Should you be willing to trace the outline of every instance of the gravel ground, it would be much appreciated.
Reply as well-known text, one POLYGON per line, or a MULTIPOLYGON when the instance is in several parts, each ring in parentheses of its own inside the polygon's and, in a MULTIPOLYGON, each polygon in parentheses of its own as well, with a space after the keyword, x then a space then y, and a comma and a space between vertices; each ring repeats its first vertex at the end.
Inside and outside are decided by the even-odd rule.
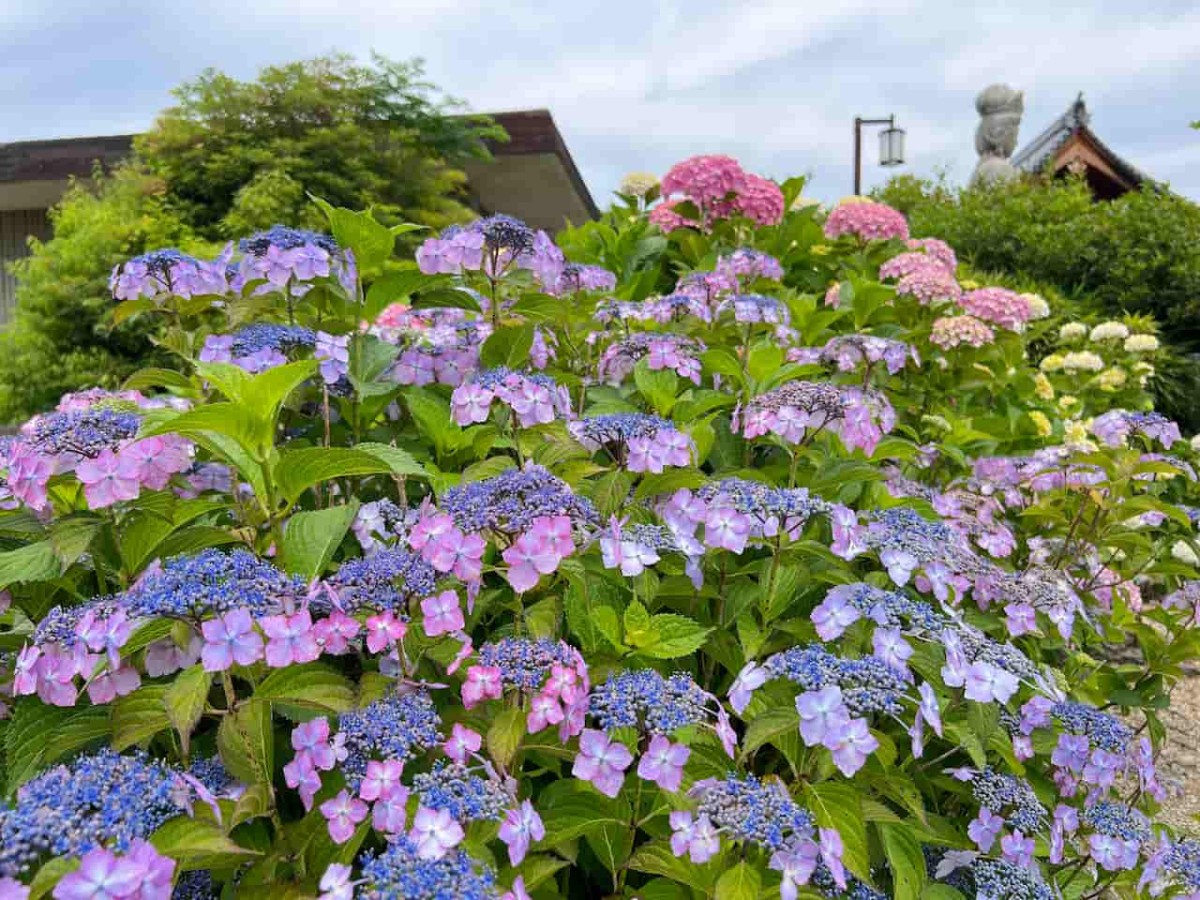
POLYGON ((1158 763, 1162 781, 1171 793, 1166 801, 1160 817, 1172 825, 1200 836, 1200 823, 1196 818, 1200 813, 1200 675, 1193 674, 1179 683, 1172 693, 1171 707, 1161 715, 1167 730, 1167 741, 1158 763))

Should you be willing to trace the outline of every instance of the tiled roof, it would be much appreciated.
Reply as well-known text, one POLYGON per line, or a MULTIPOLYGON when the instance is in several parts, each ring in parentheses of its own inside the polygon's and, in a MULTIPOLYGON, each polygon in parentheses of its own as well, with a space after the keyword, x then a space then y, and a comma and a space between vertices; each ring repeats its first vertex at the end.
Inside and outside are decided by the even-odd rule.
POLYGON ((1081 93, 1066 111, 1013 157, 1013 165, 1024 171, 1034 173, 1039 172, 1075 134, 1084 133, 1104 157, 1106 162, 1124 179, 1135 185, 1151 179, 1146 175, 1112 151, 1090 128, 1091 117, 1081 93))

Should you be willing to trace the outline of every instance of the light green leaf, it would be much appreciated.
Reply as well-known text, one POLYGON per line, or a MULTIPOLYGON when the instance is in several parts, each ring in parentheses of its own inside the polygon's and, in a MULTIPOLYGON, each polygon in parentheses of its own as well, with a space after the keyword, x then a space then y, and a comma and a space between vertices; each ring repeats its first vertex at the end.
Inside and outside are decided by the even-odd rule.
POLYGON ((486 738, 489 753, 494 761, 503 769, 508 769, 526 733, 526 716, 524 711, 515 707, 508 707, 496 716, 488 730, 486 738))
POLYGON ((870 862, 867 832, 863 817, 860 793, 854 786, 837 782, 828 781, 805 786, 805 800, 819 827, 835 829, 841 837, 843 844, 843 860, 849 871, 861 880, 870 883, 870 862))
MULTIPOLYGON (((220 757, 227 771, 236 778, 249 785, 258 783, 269 785, 272 779, 273 739, 271 724, 271 704, 267 702, 256 702, 242 705, 234 712, 223 717, 218 730, 217 744, 220 757)), ((276 674, 284 674, 294 671, 289 666, 276 674)))
POLYGON ((391 229, 375 220, 369 210, 360 212, 341 207, 335 207, 326 201, 310 194, 310 198, 325 214, 329 221, 332 235, 341 247, 352 250, 360 271, 369 271, 381 267, 393 254, 396 236, 391 229))
POLYGON ((144 684, 134 692, 116 699, 111 706, 112 718, 113 746, 119 751, 147 742, 158 733, 171 727, 165 699, 170 686, 163 684, 144 684))
POLYGON ((927 877, 924 857, 920 842, 908 826, 880 824, 878 828, 888 862, 892 871, 894 896, 898 900, 919 900, 927 877))
POLYGON ((512 369, 520 369, 527 364, 534 334, 534 326, 526 325, 503 327, 493 332, 484 343, 480 351, 480 363, 483 368, 493 368, 502 366, 512 369))
POLYGON ((638 390, 658 415, 668 418, 675 404, 678 384, 678 377, 674 371, 667 368, 650 370, 648 359, 644 358, 635 365, 634 376, 638 390))
POLYGON ((0 589, 18 583, 26 583, 51 580, 61 575, 61 566, 52 541, 42 541, 11 551, 0 553, 0 589))
POLYGON ((639 647, 639 654, 658 659, 674 659, 691 655, 704 645, 713 628, 704 627, 681 614, 656 614, 651 619, 650 630, 655 636, 655 640, 644 646, 639 647))
POLYGON ((716 900, 757 900, 761 886, 762 879, 757 869, 743 861, 724 872, 716 883, 715 896, 716 900))
POLYGON ((368 442, 355 445, 355 450, 377 457, 387 464, 392 475, 422 478, 428 478, 428 474, 423 466, 406 451, 390 445, 379 443, 368 442))
POLYGON ((274 478, 280 495, 289 503, 294 503, 307 490, 318 484, 335 478, 386 473, 390 471, 389 465, 380 457, 357 448, 317 447, 287 451, 280 454, 277 462, 273 467, 274 478))
MULTIPOLYGON (((254 701, 272 701, 314 710, 324 713, 343 713, 355 707, 355 687, 346 677, 324 663, 312 662, 274 670, 258 685, 253 697, 254 701)), ((253 705, 268 706, 257 702, 253 705)))
POLYGON ((163 696, 163 702, 168 720, 180 735, 186 746, 195 727, 203 714, 212 678, 212 674, 204 670, 203 666, 196 664, 177 674, 163 696))
POLYGON ((260 855, 257 851, 242 847, 226 836, 220 826, 216 822, 198 817, 179 816, 168 821, 150 837, 150 843, 162 854, 178 861, 180 871, 231 868, 260 855))
POLYGON ((282 544, 282 560, 284 569, 289 572, 301 576, 307 583, 322 575, 353 522, 359 506, 357 499, 348 504, 315 511, 306 511, 293 514, 287 522, 282 544))

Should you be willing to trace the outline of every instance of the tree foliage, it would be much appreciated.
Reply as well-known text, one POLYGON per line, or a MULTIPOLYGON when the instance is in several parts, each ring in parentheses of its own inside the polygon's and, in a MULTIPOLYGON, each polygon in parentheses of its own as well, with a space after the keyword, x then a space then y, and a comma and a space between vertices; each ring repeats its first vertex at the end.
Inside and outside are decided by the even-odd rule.
POLYGON ((482 138, 503 139, 503 132, 485 117, 465 114, 424 79, 418 62, 395 62, 376 56, 366 65, 340 54, 265 68, 254 81, 241 81, 212 69, 175 90, 176 105, 162 112, 148 133, 136 138, 133 157, 110 174, 75 184, 51 214, 54 237, 31 243, 32 256, 13 265, 19 282, 16 319, 0 340, 0 421, 12 421, 47 406, 66 390, 90 383, 113 386, 136 367, 156 360, 146 324, 113 325, 107 279, 116 262, 154 247, 176 245, 189 252, 213 251, 228 239, 282 222, 320 228, 322 213, 308 201, 311 193, 339 206, 370 207, 386 225, 406 221, 437 228, 471 216, 464 200, 463 162, 488 157, 482 138))

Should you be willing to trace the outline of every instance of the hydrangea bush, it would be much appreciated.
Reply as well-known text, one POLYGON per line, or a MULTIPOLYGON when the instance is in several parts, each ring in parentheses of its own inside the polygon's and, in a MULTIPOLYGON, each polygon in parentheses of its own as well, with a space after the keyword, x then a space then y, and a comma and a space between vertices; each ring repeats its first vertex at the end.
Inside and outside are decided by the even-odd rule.
POLYGON ((122 264, 112 276, 118 316, 154 316, 181 369, 140 371, 117 393, 72 393, 0 448, 4 691, 0 898, 172 897, 477 898, 1000 898, 1200 897, 1200 844, 1155 820, 1172 787, 1155 774, 1169 692, 1199 648, 1194 453, 1175 425, 1149 408, 1134 366, 1153 359, 1154 341, 1110 327, 1061 329, 1065 353, 1097 353, 1101 366, 1034 365, 1028 348, 1057 339, 1041 298, 959 282, 954 250, 938 240, 912 240, 898 211, 854 198, 826 213, 724 157, 700 157, 675 165, 659 187, 643 175, 610 216, 554 240, 503 214, 427 237, 413 261, 390 258, 399 229, 326 204, 330 235, 276 226, 206 262, 166 249, 122 264), (1130 379, 1083 383, 1120 364, 1130 379))

